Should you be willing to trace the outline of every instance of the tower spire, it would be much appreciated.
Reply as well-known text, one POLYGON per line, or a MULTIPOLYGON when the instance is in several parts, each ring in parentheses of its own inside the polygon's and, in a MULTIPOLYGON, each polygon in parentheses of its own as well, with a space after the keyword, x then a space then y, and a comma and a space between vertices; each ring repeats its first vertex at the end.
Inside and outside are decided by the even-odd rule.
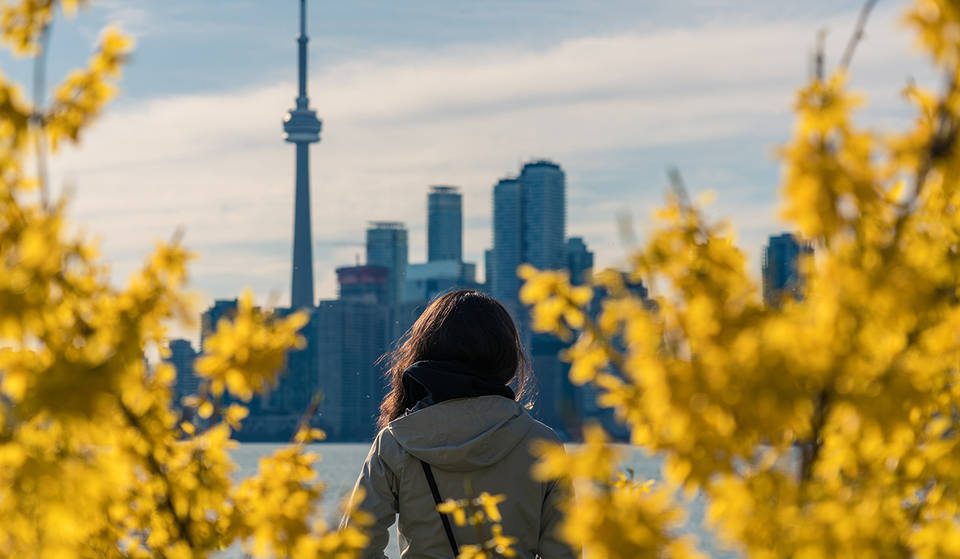
POLYGON ((310 307, 314 305, 313 284, 312 237, 311 229, 310 204, 309 145, 318 142, 322 124, 315 112, 309 108, 309 99, 307 95, 307 44, 309 40, 306 33, 306 0, 300 0, 300 33, 297 39, 298 47, 298 95, 295 108, 290 110, 284 121, 285 141, 296 144, 296 167, 293 256, 291 288, 291 308, 310 307))
POLYGON ((306 0, 300 0, 300 33, 297 39, 298 45, 298 97, 296 101, 298 109, 306 109, 309 104, 309 99, 307 95, 307 44, 309 40, 306 30, 306 0))
POLYGON ((300 36, 305 38, 306 34, 306 0, 300 0, 300 36))

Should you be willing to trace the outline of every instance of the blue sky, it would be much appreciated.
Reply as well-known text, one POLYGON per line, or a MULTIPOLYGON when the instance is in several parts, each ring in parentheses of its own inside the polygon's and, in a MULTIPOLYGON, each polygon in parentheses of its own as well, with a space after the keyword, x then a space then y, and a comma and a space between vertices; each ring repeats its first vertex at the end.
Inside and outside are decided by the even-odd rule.
MULTIPOLYGON (((562 164, 568 175, 568 235, 583 235, 603 266, 622 263, 626 249, 618 235, 617 216, 628 215, 641 238, 664 194, 667 166, 678 166, 692 191, 715 190, 711 216, 731 219, 756 274, 762 240, 785 227, 776 217, 780 170, 772 152, 789 137, 794 89, 805 80, 816 30, 827 28, 828 67, 838 59, 854 23, 861 2, 681 1, 644 1, 336 2, 309 0, 311 100, 324 122, 323 142, 313 147, 313 225, 318 296, 335 296, 335 267, 362 257, 363 231, 367 220, 404 220, 411 232, 411 261, 424 259, 426 190, 430 184, 455 184, 465 191, 466 257, 482 264, 482 251, 490 246, 491 185, 532 157, 548 157, 562 164)), ((281 119, 295 97, 296 0, 101 0, 78 19, 56 21, 51 49, 51 82, 85 59, 101 27, 112 20, 137 37, 137 51, 122 80, 120 97, 75 150, 66 150, 51 165, 56 183, 72 190, 75 221, 100 239, 103 251, 120 282, 154 245, 183 227, 186 244, 199 253, 190 284, 205 302, 253 287, 262 301, 283 304, 289 299, 294 147, 281 141, 281 119)), ((904 2, 880 2, 853 64, 852 85, 867 94, 870 105, 860 120, 879 127, 902 126, 911 116, 898 93, 910 75, 922 83, 936 83, 925 62, 910 49, 911 37, 898 21, 904 2)), ((23 78, 28 62, 0 58, 4 72, 23 78)))

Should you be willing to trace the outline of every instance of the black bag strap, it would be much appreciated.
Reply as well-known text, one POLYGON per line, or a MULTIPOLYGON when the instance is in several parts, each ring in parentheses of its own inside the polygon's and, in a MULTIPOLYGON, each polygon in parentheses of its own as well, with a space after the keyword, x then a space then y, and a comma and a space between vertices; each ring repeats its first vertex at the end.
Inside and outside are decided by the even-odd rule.
MULTIPOLYGON (((438 506, 443 502, 431 468, 429 464, 421 460, 421 464, 429 487, 436 505, 438 506)), ((455 539, 449 519, 447 514, 441 513, 438 510, 448 541, 456 558, 459 554, 459 547, 455 539)))

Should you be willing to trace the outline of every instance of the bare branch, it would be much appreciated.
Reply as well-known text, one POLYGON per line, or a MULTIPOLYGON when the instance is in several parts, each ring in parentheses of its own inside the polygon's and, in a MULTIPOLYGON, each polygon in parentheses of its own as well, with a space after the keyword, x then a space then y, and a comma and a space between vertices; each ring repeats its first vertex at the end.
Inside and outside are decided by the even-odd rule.
POLYGON ((849 39, 846 47, 840 62, 839 68, 846 71, 849 67, 857 45, 863 37, 867 20, 873 8, 878 0, 867 0, 861 10, 853 33, 849 39))
POLYGON ((322 391, 316 391, 307 407, 304 411, 299 421, 292 437, 291 442, 296 442, 297 434, 302 430, 308 428, 313 417, 319 408, 323 400, 323 395, 322 391))
POLYGON ((675 167, 668 167, 667 173, 671 191, 675 194, 685 208, 690 208, 690 199, 686 187, 679 170, 675 167))
POLYGON ((825 75, 824 69, 825 65, 825 39, 828 31, 826 28, 822 28, 817 31, 815 43, 814 60, 814 78, 823 82, 825 75))
POLYGON ((812 480, 814 466, 819 458, 823 442, 823 431, 829 411, 830 397, 829 391, 825 389, 816 397, 815 408, 812 420, 811 433, 809 440, 802 442, 800 446, 801 456, 799 467, 799 482, 804 483, 812 480))
POLYGON ((41 32, 39 49, 34 57, 33 66, 33 112, 32 119, 37 128, 36 143, 37 178, 40 190, 41 201, 44 206, 48 208, 49 201, 48 180, 45 139, 43 132, 45 124, 44 112, 42 108, 46 94, 45 90, 46 84, 46 61, 49 41, 51 21, 45 24, 41 32))

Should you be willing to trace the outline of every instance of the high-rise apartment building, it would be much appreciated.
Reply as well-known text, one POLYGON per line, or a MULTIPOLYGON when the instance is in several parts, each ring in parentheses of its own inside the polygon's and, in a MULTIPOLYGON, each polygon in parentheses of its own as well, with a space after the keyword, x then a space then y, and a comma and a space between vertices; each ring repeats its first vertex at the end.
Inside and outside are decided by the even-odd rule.
POLYGON ((492 270, 488 272, 488 276, 492 281, 488 288, 493 296, 502 302, 510 302, 516 300, 520 285, 516 272, 519 265, 524 261, 523 242, 523 198, 521 182, 514 178, 503 178, 495 185, 493 193, 493 231, 492 270))
POLYGON ((494 297, 506 303, 516 301, 521 282, 517 276, 517 267, 525 262, 541 269, 565 269, 568 265, 567 247, 565 240, 566 218, 565 174, 558 164, 545 160, 535 160, 524 165, 518 178, 503 178, 494 186, 493 230, 493 249, 488 264, 488 277, 492 280, 489 288, 494 297))
POLYGON ((594 262, 594 257, 593 252, 589 251, 584 241, 581 237, 572 237, 567 240, 566 248, 567 256, 567 268, 570 273, 571 284, 579 285, 584 283, 587 272, 593 268, 594 262))
POLYGON ((565 242, 566 224, 566 216, 565 175, 559 165, 547 160, 537 160, 524 165, 519 178, 522 185, 523 222, 523 261, 539 269, 564 269, 567 263, 565 242))
POLYGON ((198 353, 187 339, 174 339, 169 342, 170 356, 164 359, 173 366, 176 372, 176 378, 174 388, 176 404, 179 404, 181 397, 197 393, 199 385, 199 380, 194 371, 194 362, 198 353))
POLYGON ((320 301, 316 311, 318 330, 316 353, 317 358, 318 386, 324 397, 319 412, 319 423, 334 440, 369 440, 375 433, 374 427, 378 409, 386 390, 380 358, 387 350, 391 341, 390 309, 382 305, 337 300, 333 301, 320 301))
POLYGON ((799 242, 791 233, 770 236, 768 243, 764 248, 762 262, 763 295, 765 304, 778 307, 785 295, 799 297, 802 283, 798 267, 798 261, 801 255, 812 253, 813 249, 811 245, 799 242))
POLYGON ((456 186, 432 186, 428 195, 428 203, 427 258, 428 262, 443 261, 462 261, 462 233, 463 229, 462 206, 462 196, 456 186))
POLYGON ((484 252, 484 281, 483 281, 486 292, 491 293, 491 289, 494 273, 494 253, 492 249, 486 249, 484 252))
POLYGON ((402 300, 408 260, 408 233, 402 222, 372 222, 366 231, 366 265, 383 267, 389 269, 389 303, 396 303, 402 300))

